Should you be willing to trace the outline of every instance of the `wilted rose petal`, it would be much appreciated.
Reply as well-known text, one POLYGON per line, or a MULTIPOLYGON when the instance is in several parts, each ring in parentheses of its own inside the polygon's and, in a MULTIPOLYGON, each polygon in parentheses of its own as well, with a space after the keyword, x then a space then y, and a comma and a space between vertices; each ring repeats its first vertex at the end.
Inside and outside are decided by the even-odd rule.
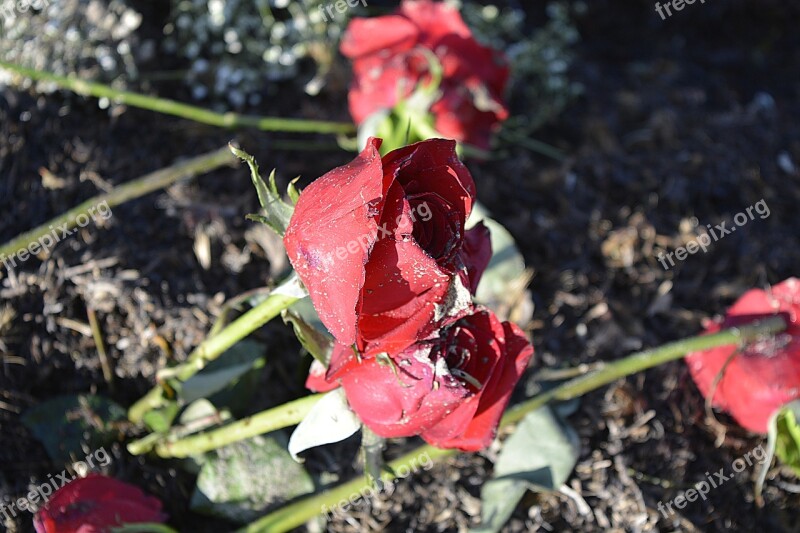
POLYGON ((533 349, 523 333, 513 324, 500 322, 491 311, 476 308, 468 315, 452 322, 431 338, 420 341, 393 357, 387 355, 366 359, 359 358, 344 346, 334 351, 327 383, 342 384, 350 405, 362 421, 375 433, 386 438, 419 435, 434 446, 474 451, 487 447, 495 436, 498 424, 513 390, 533 355, 533 349))
POLYGON ((750 344, 741 351, 735 344, 689 354, 686 358, 692 377, 705 398, 713 393, 713 405, 730 413, 741 426, 754 432, 765 433, 772 414, 783 405, 800 397, 800 279, 790 278, 767 291, 756 289, 747 291, 728 311, 723 322, 710 324, 706 329, 706 334, 714 333, 722 329, 739 326, 779 314, 785 316, 790 325, 787 331, 750 344), (722 376, 718 383, 714 384, 718 376, 722 376))
POLYGON ((167 517, 162 511, 162 504, 157 498, 147 495, 137 487, 102 475, 91 474, 84 478, 75 479, 55 492, 50 499, 36 514, 33 521, 37 533, 107 533, 114 527, 124 524, 149 523, 163 523, 167 517))
POLYGON ((353 81, 349 95, 350 112, 358 125, 376 112, 393 108, 398 102, 409 97, 419 84, 431 81, 427 54, 432 53, 442 65, 441 96, 431 107, 437 130, 444 136, 468 143, 484 149, 488 149, 491 134, 509 115, 502 100, 509 75, 508 63, 502 53, 479 44, 464 23, 458 10, 447 3, 428 0, 404 0, 395 14, 370 19, 354 18, 345 32, 341 47, 342 53, 353 61, 353 81))
POLYGON ((444 320, 456 318, 468 310, 469 300, 459 293, 460 287, 474 288, 492 253, 488 231, 476 229, 466 233, 465 225, 474 201, 475 184, 465 166, 458 160, 453 140, 432 139, 396 150, 381 158, 376 154, 381 140, 371 139, 367 147, 352 163, 331 171, 304 190, 299 199, 284 239, 289 259, 306 287, 322 321, 340 344, 354 347, 367 359, 381 352, 395 354, 437 330, 444 320))

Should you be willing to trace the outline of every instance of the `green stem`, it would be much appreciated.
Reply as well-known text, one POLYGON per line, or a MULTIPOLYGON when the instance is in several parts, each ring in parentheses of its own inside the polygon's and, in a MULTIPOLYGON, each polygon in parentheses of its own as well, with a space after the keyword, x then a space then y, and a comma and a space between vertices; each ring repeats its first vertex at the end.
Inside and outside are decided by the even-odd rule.
MULTIPOLYGON (((592 372, 566 382, 550 391, 539 395, 508 410, 500 422, 501 427, 508 427, 520 421, 524 416, 554 400, 565 400, 577 397, 621 378, 683 357, 688 353, 725 345, 746 343, 763 336, 777 333, 786 329, 786 324, 782 317, 777 316, 746 326, 725 330, 715 334, 698 336, 668 344, 658 348, 637 353, 606 365, 592 372)), ((361 477, 346 483, 296 501, 269 514, 241 529, 237 533, 281 533, 300 526, 317 515, 331 512, 340 502, 369 493, 371 485, 361 477)), ((460 451, 453 449, 441 449, 428 445, 424 445, 389 463, 392 471, 406 470, 412 472, 422 467, 427 467, 433 461, 456 455, 460 451)), ((385 473, 382 477, 386 482, 394 478, 391 474, 385 473)))
POLYGON ((350 134, 356 131, 354 125, 346 123, 287 118, 251 116, 234 113, 219 113, 171 100, 118 90, 103 84, 65 77, 46 72, 27 68, 0 60, 0 68, 33 80, 51 82, 63 89, 67 89, 81 95, 99 98, 107 98, 118 103, 175 116, 214 126, 227 128, 250 127, 265 131, 302 132, 311 133, 350 134))
MULTIPOLYGON (((349 505, 351 498, 370 494, 375 490, 373 484, 361 476, 353 480, 297 501, 281 508, 237 531, 237 533, 286 532, 298 527, 318 515, 339 512, 336 507, 340 502, 347 501, 349 505)), ((434 461, 455 454, 458 450, 444 450, 429 446, 424 446, 388 463, 391 472, 385 470, 380 479, 385 483, 390 482, 398 477, 394 473, 405 471, 412 472, 432 467, 434 461)))
POLYGON ((162 458, 182 458, 202 453, 222 447, 226 445, 279 429, 299 424, 323 394, 317 394, 304 397, 287 403, 205 433, 192 436, 172 442, 167 441, 156 444, 155 451, 162 458))
MULTIPOLYGON (((185 381, 205 367, 207 363, 215 359, 225 351, 279 314, 283 310, 299 299, 297 296, 273 292, 268 298, 248 311, 223 329, 217 334, 205 340, 193 351, 185 362, 162 373, 181 381, 185 381)), ((128 416, 131 422, 139 423, 146 412, 160 407, 166 404, 168 400, 164 395, 164 389, 160 386, 156 386, 129 409, 128 416)))
POLYGON ((762 336, 775 334, 786 329, 786 323, 782 317, 777 316, 737 328, 728 329, 714 334, 697 336, 667 344, 657 348, 637 353, 616 361, 603 365, 597 369, 584 375, 570 380, 557 387, 509 409, 500 424, 508 425, 517 423, 527 414, 554 400, 562 401, 575 398, 622 378, 665 363, 682 358, 689 353, 726 345, 747 343, 762 336))
POLYGON ((163 433, 150 433, 144 437, 129 443, 126 445, 128 452, 132 455, 142 455, 152 450, 165 436, 163 433))
POLYGON ((82 215, 91 218, 96 215, 97 206, 104 204, 113 207, 166 187, 181 179, 205 173, 224 165, 234 165, 238 161, 226 146, 222 148, 151 173, 119 186, 108 192, 92 198, 34 229, 20 235, 0 247, 0 257, 13 255, 35 243, 41 238, 51 233, 54 228, 73 228, 77 225, 76 218, 82 215))

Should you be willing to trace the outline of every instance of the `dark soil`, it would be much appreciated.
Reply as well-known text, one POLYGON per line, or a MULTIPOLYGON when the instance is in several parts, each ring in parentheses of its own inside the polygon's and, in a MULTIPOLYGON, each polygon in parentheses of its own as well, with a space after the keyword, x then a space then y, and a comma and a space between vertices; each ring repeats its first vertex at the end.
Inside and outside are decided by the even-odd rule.
MULTIPOLYGON (((498 160, 468 163, 478 185, 479 198, 514 235, 534 275, 531 287, 535 308, 531 329, 537 354, 535 370, 609 360, 699 332, 702 319, 723 311, 741 292, 800 274, 800 226, 795 213, 800 196, 800 7, 785 1, 696 2, 662 22, 650 2, 598 0, 578 19, 581 36, 572 77, 584 85, 586 94, 537 136, 567 153, 562 163, 516 147, 504 147, 498 160), (657 253, 684 244, 693 225, 726 222, 763 198, 771 212, 665 271, 657 253)), ((90 226, 57 246, 48 260, 30 259, 12 274, 0 269, 0 497, 15 498, 60 469, 18 419, 26 409, 60 393, 104 393, 126 407, 150 388, 157 368, 184 357, 201 340, 226 299, 268 284, 274 269, 263 235, 243 218, 258 206, 246 170, 226 168, 117 207, 103 229, 90 226), (104 380, 93 339, 85 334, 87 306, 96 310, 116 376, 113 390, 104 380), (201 234, 211 241, 211 266, 204 270, 192 247, 201 234)), ((550 495, 528 495, 505 531, 798 531, 800 484, 777 467, 769 473, 763 507, 754 504, 752 467, 667 519, 656 508, 696 483, 758 446, 764 439, 740 430, 724 413, 710 419, 682 361, 628 378, 585 397, 571 419, 581 435, 582 455, 565 491, 550 495)), ((228 132, 134 109, 99 110, 95 101, 64 94, 45 96, 5 88, 0 97, 0 243, 102 191, 185 157, 218 148, 234 137, 268 169, 276 167, 284 184, 299 173, 306 183, 353 156, 343 151, 301 152, 280 148, 288 136, 254 132, 228 132), (40 168, 64 181, 46 188, 40 168)), ((392 497, 380 497, 329 523, 330 531, 464 531, 478 521, 480 487, 491 471, 491 453, 461 456, 398 483, 392 497)), ((174 524, 182 531, 228 531, 234 525, 193 515, 187 510, 194 479, 171 462, 130 457, 119 442, 109 473, 137 484, 163 500, 174 524)), ((271 348, 254 412, 304 394, 301 349, 284 326, 272 323, 256 334, 271 348)), ((345 74, 338 74, 320 99, 305 98, 289 83, 259 113, 345 120, 345 74)), ((352 445, 330 448, 346 476, 357 464, 352 445)), ((4 525, 11 531, 31 531, 30 514, 4 525)), ((160 95, 186 100, 183 89, 166 85, 155 87, 160 95)), ((519 111, 536 102, 512 102, 519 111)))

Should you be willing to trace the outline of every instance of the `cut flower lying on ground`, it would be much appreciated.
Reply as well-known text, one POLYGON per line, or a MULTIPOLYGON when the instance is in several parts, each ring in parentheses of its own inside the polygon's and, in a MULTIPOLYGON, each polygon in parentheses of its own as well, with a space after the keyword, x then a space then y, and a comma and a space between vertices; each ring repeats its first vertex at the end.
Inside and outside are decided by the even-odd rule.
MULTIPOLYGON (((231 150, 248 164, 263 211, 249 218, 263 223, 283 237, 295 273, 234 322, 216 328, 196 358, 163 374, 176 396, 170 399, 163 390, 142 400, 160 407, 146 412, 145 422, 160 421, 152 434, 127 446, 132 453, 154 452, 163 457, 193 457, 213 471, 235 448, 252 455, 256 439, 268 439, 271 450, 283 447, 284 454, 271 453, 269 467, 308 479, 303 466, 296 463, 309 448, 335 443, 361 431, 364 467, 369 480, 391 480, 393 469, 414 462, 423 454, 437 460, 460 451, 479 451, 492 445, 500 427, 520 426, 500 448, 495 476, 483 486, 482 531, 499 531, 527 490, 558 490, 568 478, 581 452, 575 433, 566 420, 567 410, 547 406, 549 402, 574 398, 633 373, 703 350, 726 345, 729 352, 782 338, 770 336, 786 328, 787 318, 767 311, 740 327, 725 329, 630 356, 563 383, 538 384, 543 392, 507 410, 513 391, 533 357, 533 348, 519 325, 502 320, 473 296, 477 293, 489 294, 491 303, 503 302, 503 293, 524 291, 529 277, 508 233, 492 219, 466 221, 477 206, 473 178, 457 156, 453 140, 430 139, 379 155, 381 140, 372 138, 352 162, 327 173, 300 192, 290 185, 286 202, 276 187, 275 172, 264 182, 253 158, 236 147, 231 150), (198 394, 197 377, 209 397, 243 377, 251 369, 252 359, 232 356, 231 346, 278 313, 292 326, 304 348, 314 357, 306 387, 322 393, 299 399, 233 422, 229 412, 198 394), (384 439, 419 436, 429 443, 387 464, 383 462, 384 439), (277 430, 297 425, 287 445, 277 430)), ((368 481, 353 480, 332 490, 306 496, 280 508, 275 506, 308 493, 308 487, 276 499, 246 531, 286 531, 316 516, 324 505, 336 505, 338 494, 359 492, 368 481)), ((228 475, 217 482, 230 483, 228 475)))

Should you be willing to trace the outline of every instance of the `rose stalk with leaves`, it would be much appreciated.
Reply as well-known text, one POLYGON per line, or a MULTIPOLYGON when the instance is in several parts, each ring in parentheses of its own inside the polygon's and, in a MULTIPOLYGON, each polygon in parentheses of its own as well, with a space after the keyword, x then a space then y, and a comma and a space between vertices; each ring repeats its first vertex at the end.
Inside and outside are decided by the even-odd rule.
MULTIPOLYGON (((340 49, 354 63, 349 105, 364 149, 352 162, 319 178, 301 194, 290 184, 289 195, 295 206, 280 199, 273 174, 264 184, 252 157, 234 149, 249 165, 264 213, 253 217, 282 235, 296 275, 227 327, 221 324, 184 364, 160 373, 160 386, 130 410, 132 420, 159 421, 161 429, 128 447, 134 454, 154 450, 164 458, 198 455, 267 432, 298 424, 287 446, 294 457, 311 447, 342 440, 362 429, 365 470, 372 479, 391 479, 391 469, 410 464, 423 454, 437 460, 462 450, 477 451, 491 445, 499 426, 520 425, 499 454, 494 477, 483 487, 483 531, 499 530, 527 489, 555 489, 566 480, 578 457, 574 432, 549 402, 574 398, 633 373, 706 349, 749 352, 786 338, 769 336, 785 328, 788 317, 764 313, 754 319, 727 323, 707 335, 681 341, 610 363, 554 387, 504 412, 514 389, 534 354, 532 346, 517 325, 503 321, 473 298, 492 257, 491 236, 483 223, 468 229, 467 219, 475 206, 475 184, 456 154, 454 141, 435 138, 443 135, 470 146, 488 149, 492 132, 508 115, 502 95, 509 73, 503 55, 477 43, 454 7, 428 0, 405 0, 396 14, 351 22, 340 49), (171 426, 192 379, 237 342, 278 314, 292 324, 303 345, 315 358, 306 386, 323 394, 302 398, 235 422, 211 418, 208 424, 171 426), (382 467, 382 438, 417 436, 430 443, 382 467), (308 295, 323 328, 291 306, 308 295)), ((283 531, 296 527, 366 483, 356 480, 291 503, 248 526, 242 531, 283 531)), ((698 384, 710 376, 726 390, 728 383, 717 376, 726 368, 715 355, 698 384)), ((779 391, 767 401, 766 412, 793 395, 779 391)), ((792 412, 782 411, 781 427, 794 428, 792 412)), ((776 431, 775 447, 797 451, 776 431)))
MULTIPOLYGON (((294 455, 316 445, 339 441, 366 426, 364 438, 373 455, 365 454, 371 478, 388 479, 371 435, 390 437, 419 435, 432 444, 391 463, 392 469, 417 459, 423 453, 437 460, 460 450, 479 450, 492 442, 498 426, 523 423, 530 427, 509 443, 509 454, 501 453, 497 474, 507 476, 534 468, 557 468, 558 476, 567 476, 577 457, 577 448, 568 444, 541 455, 546 445, 519 464, 516 447, 536 450, 536 439, 547 435, 556 442, 569 443, 564 424, 545 406, 550 401, 574 398, 620 378, 699 350, 728 345, 749 346, 786 327, 784 317, 766 314, 763 321, 683 341, 622 359, 558 386, 503 413, 512 390, 530 360, 533 350, 516 325, 502 322, 471 299, 489 260, 489 235, 482 224, 466 230, 466 220, 474 200, 474 182, 455 155, 453 141, 430 140, 379 157, 377 138, 351 163, 330 172, 299 194, 291 187, 289 196, 297 201, 296 210, 278 196, 273 174, 268 185, 261 181, 253 158, 234 148, 249 164, 265 213, 253 218, 286 235, 287 249, 328 331, 317 330, 295 312, 285 309, 306 293, 294 280, 228 326, 218 329, 203 345, 221 337, 233 343, 263 323, 263 312, 253 321, 251 313, 277 296, 289 298, 279 305, 271 303, 271 315, 283 309, 305 346, 317 359, 308 383, 311 389, 332 391, 279 406, 241 421, 227 423, 207 432, 208 425, 188 430, 183 426, 155 433, 129 446, 138 454, 154 449, 163 457, 197 455, 268 431, 299 424, 288 446, 294 455)), ((338 494, 364 483, 355 481, 299 501, 256 522, 246 531, 285 531, 316 515, 323 505, 334 505, 338 494)), ((518 497, 532 485, 522 478, 500 491, 497 479, 487 483, 484 492, 487 524, 501 524, 516 505, 518 497)), ((205 356, 173 373, 171 383, 180 396, 181 380, 214 358, 205 356)))

